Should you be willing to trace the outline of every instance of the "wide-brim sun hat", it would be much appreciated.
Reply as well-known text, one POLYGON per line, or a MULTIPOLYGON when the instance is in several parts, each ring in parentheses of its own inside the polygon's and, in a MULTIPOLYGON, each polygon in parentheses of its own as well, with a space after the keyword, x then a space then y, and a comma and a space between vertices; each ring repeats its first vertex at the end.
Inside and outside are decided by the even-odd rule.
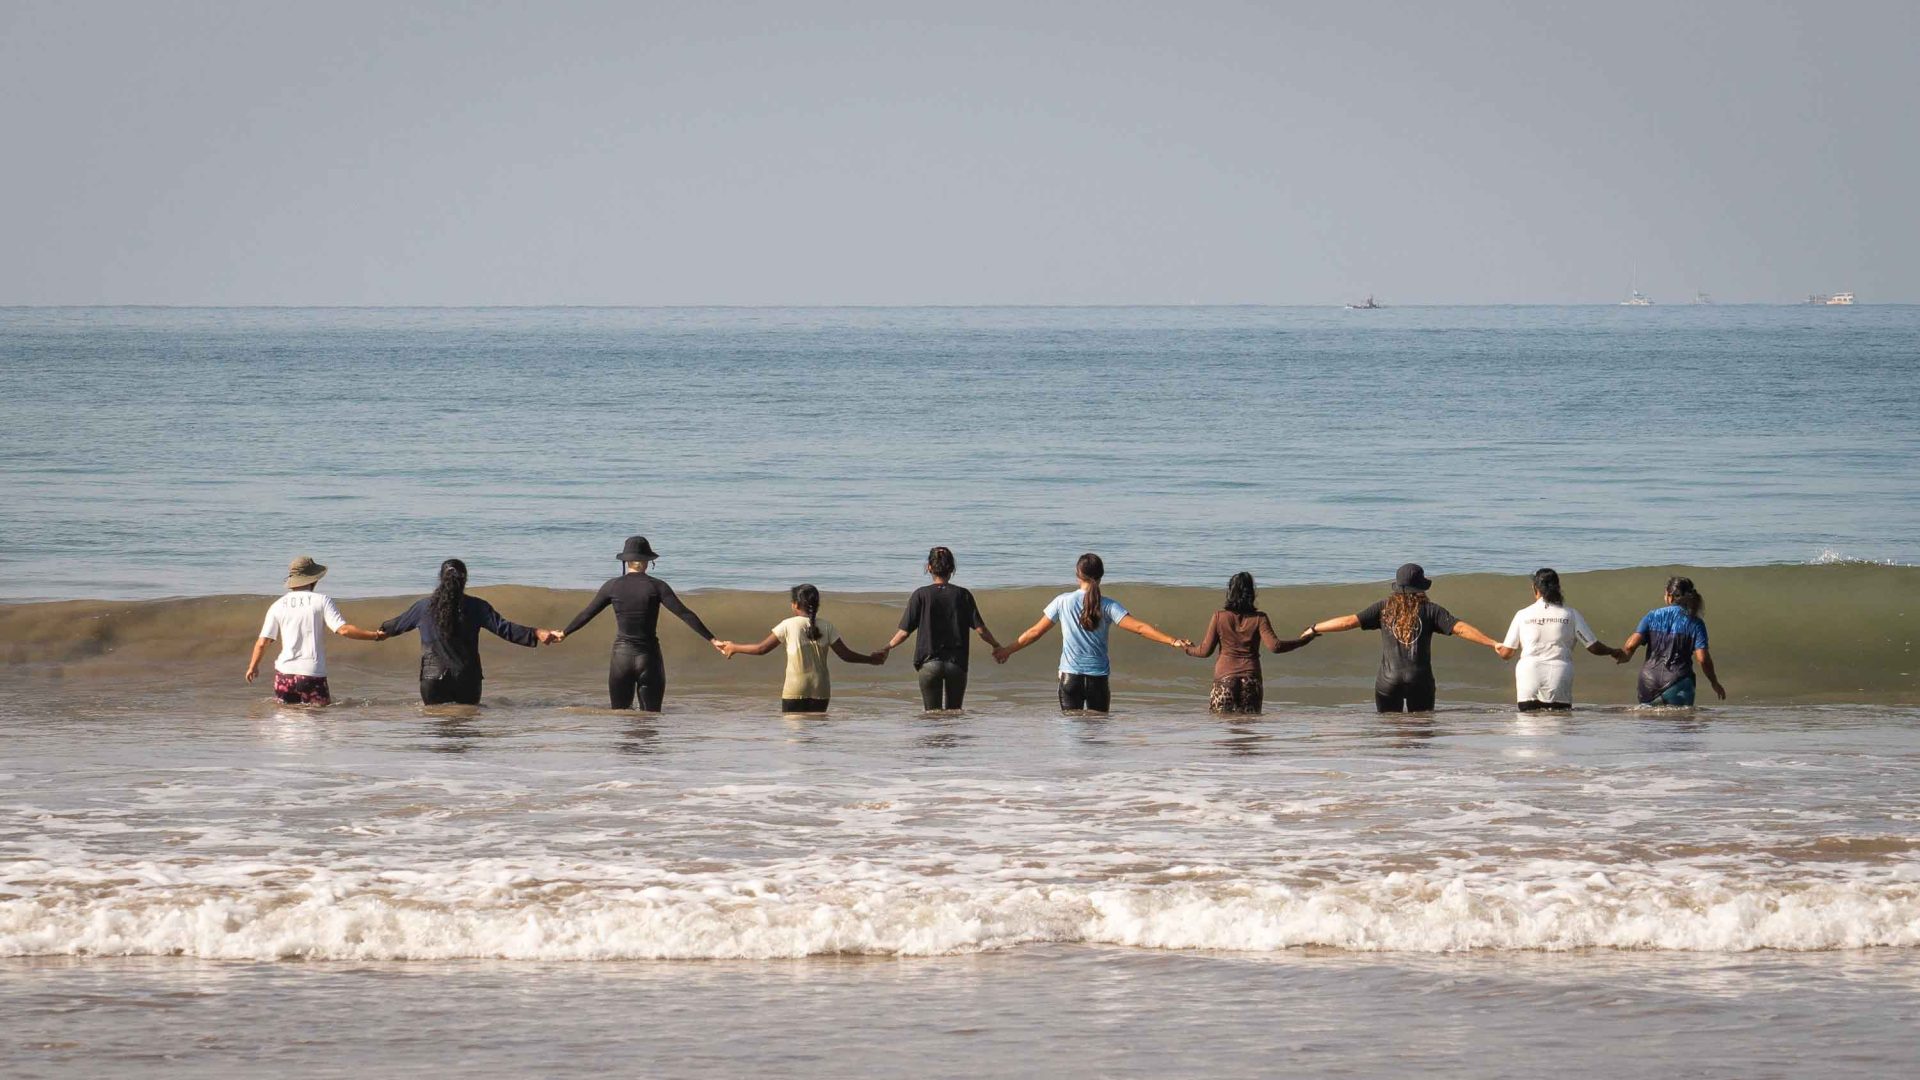
POLYGON ((1423 568, 1420 564, 1410 562, 1399 567, 1396 573, 1395 584, 1396 591, 1423 592, 1431 588, 1432 582, 1426 575, 1423 568))
POLYGON ((327 572, 327 567, 314 561, 311 556, 301 555, 290 561, 286 581, 286 587, 291 588, 317 583, 327 572))
POLYGON ((626 540, 624 550, 616 557, 622 562, 631 562, 652 561, 660 557, 652 548, 646 537, 642 536, 631 536, 626 540))

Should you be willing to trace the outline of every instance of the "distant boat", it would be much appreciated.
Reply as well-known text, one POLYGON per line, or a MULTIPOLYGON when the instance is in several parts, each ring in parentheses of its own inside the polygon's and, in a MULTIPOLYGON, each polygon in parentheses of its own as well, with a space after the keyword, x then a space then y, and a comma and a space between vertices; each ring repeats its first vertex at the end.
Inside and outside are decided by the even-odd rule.
POLYGON ((1621 302, 1621 306, 1654 306, 1654 301, 1649 297, 1638 290, 1632 289, 1629 298, 1621 302))
POLYGON ((1711 305, 1713 302, 1709 295, 1705 292, 1697 292, 1693 302, 1696 305, 1711 305))
POLYGON ((1381 308, 1383 305, 1378 304, 1374 296, 1370 293, 1364 302, 1358 304, 1350 303, 1345 305, 1348 310, 1372 310, 1381 308))
POLYGON ((1844 292, 1836 294, 1811 294, 1806 302, 1810 305, 1823 306, 1851 306, 1855 304, 1855 295, 1851 292, 1844 292))

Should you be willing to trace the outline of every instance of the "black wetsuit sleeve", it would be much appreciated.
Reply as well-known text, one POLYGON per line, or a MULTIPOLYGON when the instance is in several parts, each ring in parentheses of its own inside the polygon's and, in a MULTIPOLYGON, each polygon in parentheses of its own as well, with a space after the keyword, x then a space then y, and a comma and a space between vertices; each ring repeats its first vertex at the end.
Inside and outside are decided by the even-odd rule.
POLYGON ((419 626, 425 606, 425 601, 418 601, 403 613, 388 620, 380 625, 379 629, 387 635, 392 636, 412 631, 419 626))
POLYGON ((1424 616, 1429 625, 1433 627, 1434 631, 1446 635, 1452 635, 1458 619, 1445 608, 1433 603, 1428 602, 1424 616))
POLYGON ((1359 628, 1366 630, 1380 630, 1385 602, 1381 600, 1357 613, 1359 628))
POLYGON ((511 643, 532 648, 537 645, 537 635, 534 629, 506 620, 488 603, 481 601, 482 611, 479 623, 482 628, 511 643))
POLYGON ((695 613, 684 604, 670 586, 662 581, 659 585, 661 604, 684 622, 705 640, 712 641, 716 637, 695 613))
POLYGON ((612 582, 603 585, 586 607, 563 628, 563 634, 571 635, 591 621, 612 602, 611 590, 612 582))

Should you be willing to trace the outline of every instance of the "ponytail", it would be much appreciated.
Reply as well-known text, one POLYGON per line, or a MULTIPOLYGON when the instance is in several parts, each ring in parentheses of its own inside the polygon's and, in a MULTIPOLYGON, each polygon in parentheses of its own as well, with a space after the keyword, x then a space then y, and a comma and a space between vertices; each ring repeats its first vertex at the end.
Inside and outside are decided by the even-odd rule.
POLYGON ((792 601, 808 618, 806 637, 810 640, 819 640, 822 635, 818 625, 817 617, 820 604, 820 592, 813 584, 803 584, 792 587, 790 595, 792 601))
POLYGON ((1675 605, 1679 606, 1690 615, 1697 618, 1704 609, 1704 598, 1696 589, 1690 578, 1675 575, 1669 579, 1666 585, 1666 594, 1675 605))
POLYGON ((1096 553, 1084 553, 1076 562, 1076 574, 1086 585, 1081 610, 1078 617, 1078 622, 1084 630, 1091 632, 1098 629, 1104 616, 1103 601, 1100 583, 1104 575, 1104 563, 1096 553))
POLYGON ((1532 575, 1532 586, 1546 603, 1556 606, 1564 606, 1564 596, 1557 571, 1550 568, 1541 568, 1532 575))
POLYGON ((950 579, 956 570, 956 562, 952 550, 945 546, 935 546, 929 552, 926 565, 929 573, 937 578, 950 579))
POLYGON ((450 642, 457 639, 463 616, 464 591, 468 577, 467 567, 459 558, 446 559, 441 565, 435 590, 429 598, 428 607, 429 617, 441 641, 450 642))

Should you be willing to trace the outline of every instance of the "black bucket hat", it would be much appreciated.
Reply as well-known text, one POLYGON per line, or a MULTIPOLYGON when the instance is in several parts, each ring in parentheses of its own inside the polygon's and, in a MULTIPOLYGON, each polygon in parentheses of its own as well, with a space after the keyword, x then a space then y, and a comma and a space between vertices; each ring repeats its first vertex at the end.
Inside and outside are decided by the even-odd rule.
POLYGON ((1425 575, 1423 567, 1419 564, 1410 562, 1399 567, 1396 573, 1395 590, 1405 592, 1424 592, 1431 588, 1433 582, 1425 575))
POLYGON ((653 561, 659 557, 644 536, 631 536, 626 540, 624 550, 616 557, 622 562, 630 562, 653 561))

